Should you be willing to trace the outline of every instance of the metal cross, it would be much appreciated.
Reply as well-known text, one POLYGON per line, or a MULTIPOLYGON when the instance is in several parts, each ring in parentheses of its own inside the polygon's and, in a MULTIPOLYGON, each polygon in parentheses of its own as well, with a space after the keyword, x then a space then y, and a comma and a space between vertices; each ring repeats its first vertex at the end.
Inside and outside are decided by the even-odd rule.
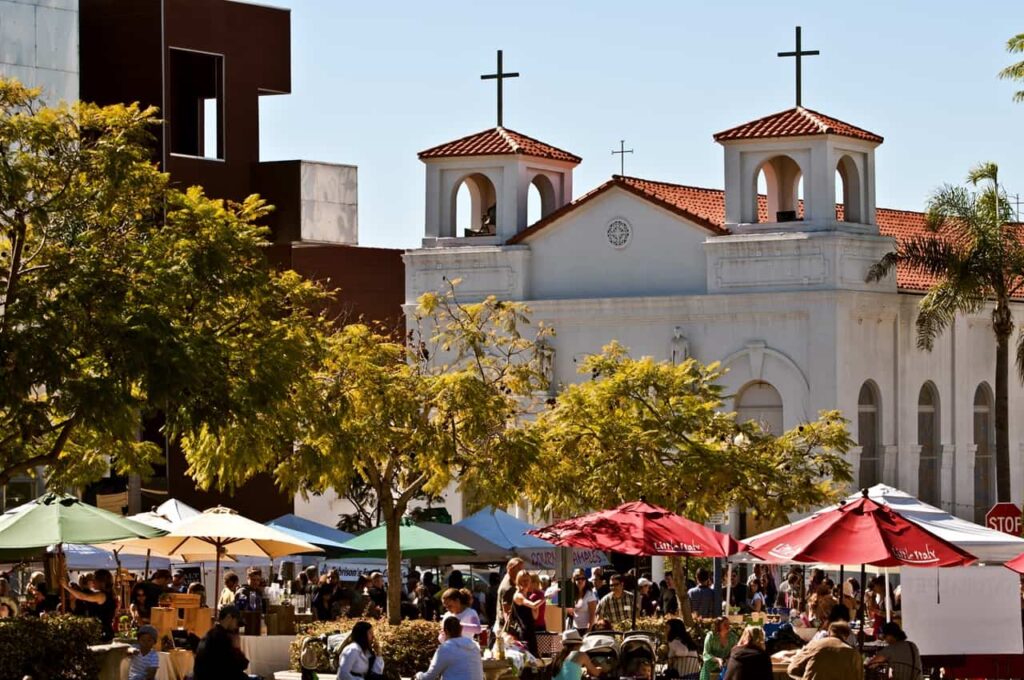
POLYGON ((797 25, 795 30, 796 38, 796 47, 795 51, 787 52, 778 52, 777 57, 795 57, 796 79, 796 106, 801 106, 801 89, 802 73, 801 64, 803 56, 815 56, 821 53, 817 50, 802 51, 801 46, 801 27, 797 25))
POLYGON ((611 155, 620 155, 620 175, 624 175, 624 157, 626 153, 631 154, 634 152, 633 149, 626 150, 624 147, 624 140, 620 140, 620 151, 611 150, 611 155))
POLYGON ((493 74, 481 75, 482 80, 497 79, 497 127, 503 127, 503 80, 507 78, 517 78, 521 75, 517 72, 507 73, 503 72, 503 50, 497 50, 497 72, 493 74))

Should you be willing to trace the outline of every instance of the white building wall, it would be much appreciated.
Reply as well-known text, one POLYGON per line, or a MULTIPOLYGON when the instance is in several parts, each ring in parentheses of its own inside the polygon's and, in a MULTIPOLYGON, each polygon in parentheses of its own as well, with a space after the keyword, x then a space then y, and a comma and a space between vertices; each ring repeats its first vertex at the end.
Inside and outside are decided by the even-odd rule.
POLYGON ((56 104, 60 101, 72 102, 79 98, 78 0, 0 0, 0 76, 17 79, 26 86, 42 88, 47 103, 56 104))

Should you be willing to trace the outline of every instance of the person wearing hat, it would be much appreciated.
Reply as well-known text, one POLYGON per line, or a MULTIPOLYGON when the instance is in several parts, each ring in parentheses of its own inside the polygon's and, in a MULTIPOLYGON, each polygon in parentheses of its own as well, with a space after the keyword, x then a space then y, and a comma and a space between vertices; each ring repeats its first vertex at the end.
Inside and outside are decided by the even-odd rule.
POLYGON ((159 656, 155 648, 158 635, 157 629, 151 625, 143 625, 138 630, 137 635, 138 647, 130 649, 128 653, 130 657, 128 676, 128 680, 154 680, 160 665, 159 656))
POLYGON ((195 654, 193 680, 249 680, 244 670, 249 666, 249 661, 241 650, 238 640, 238 632, 240 621, 240 613, 237 607, 230 605, 220 608, 217 622, 200 641, 195 654))
POLYGON ((188 584, 185 580, 184 570, 178 569, 173 572, 171 581, 168 587, 171 592, 176 593, 187 593, 188 584))
POLYGON ((651 617, 656 614, 658 607, 658 600, 652 593, 653 582, 646 577, 642 577, 637 580, 637 585, 639 589, 640 607, 640 615, 651 617))
POLYGON ((603 669, 595 664, 586 652, 581 651, 582 637, 577 629, 569 629, 562 633, 562 649, 560 653, 555 659, 552 665, 552 680, 581 680, 585 671, 592 678, 603 674, 603 669))
POLYGON ((881 637, 888 644, 865 663, 869 666, 888 665, 894 670, 894 676, 907 680, 921 680, 923 671, 920 653, 915 643, 908 640, 906 634, 896 622, 887 622, 881 626, 881 637))

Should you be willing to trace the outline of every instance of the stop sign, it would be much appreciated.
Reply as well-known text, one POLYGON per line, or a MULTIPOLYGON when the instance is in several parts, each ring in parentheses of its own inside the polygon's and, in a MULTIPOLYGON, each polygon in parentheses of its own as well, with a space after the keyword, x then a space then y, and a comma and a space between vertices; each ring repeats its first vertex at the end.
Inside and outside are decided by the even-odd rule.
POLYGON ((1005 502, 996 503, 986 514, 985 521, 987 527, 995 530, 1004 532, 1014 536, 1021 536, 1022 524, 1022 509, 1013 503, 1005 502))

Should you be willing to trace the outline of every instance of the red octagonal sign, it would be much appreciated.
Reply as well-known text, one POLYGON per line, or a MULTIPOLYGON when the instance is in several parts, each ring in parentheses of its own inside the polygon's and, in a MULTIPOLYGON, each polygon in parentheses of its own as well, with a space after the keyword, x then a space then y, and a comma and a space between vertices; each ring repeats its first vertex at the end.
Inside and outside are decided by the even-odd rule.
POLYGON ((1013 503, 1005 502, 1001 502, 994 505, 986 514, 985 519, 985 523, 987 527, 995 530, 1004 532, 1014 536, 1021 536, 1022 530, 1022 509, 1013 503))

